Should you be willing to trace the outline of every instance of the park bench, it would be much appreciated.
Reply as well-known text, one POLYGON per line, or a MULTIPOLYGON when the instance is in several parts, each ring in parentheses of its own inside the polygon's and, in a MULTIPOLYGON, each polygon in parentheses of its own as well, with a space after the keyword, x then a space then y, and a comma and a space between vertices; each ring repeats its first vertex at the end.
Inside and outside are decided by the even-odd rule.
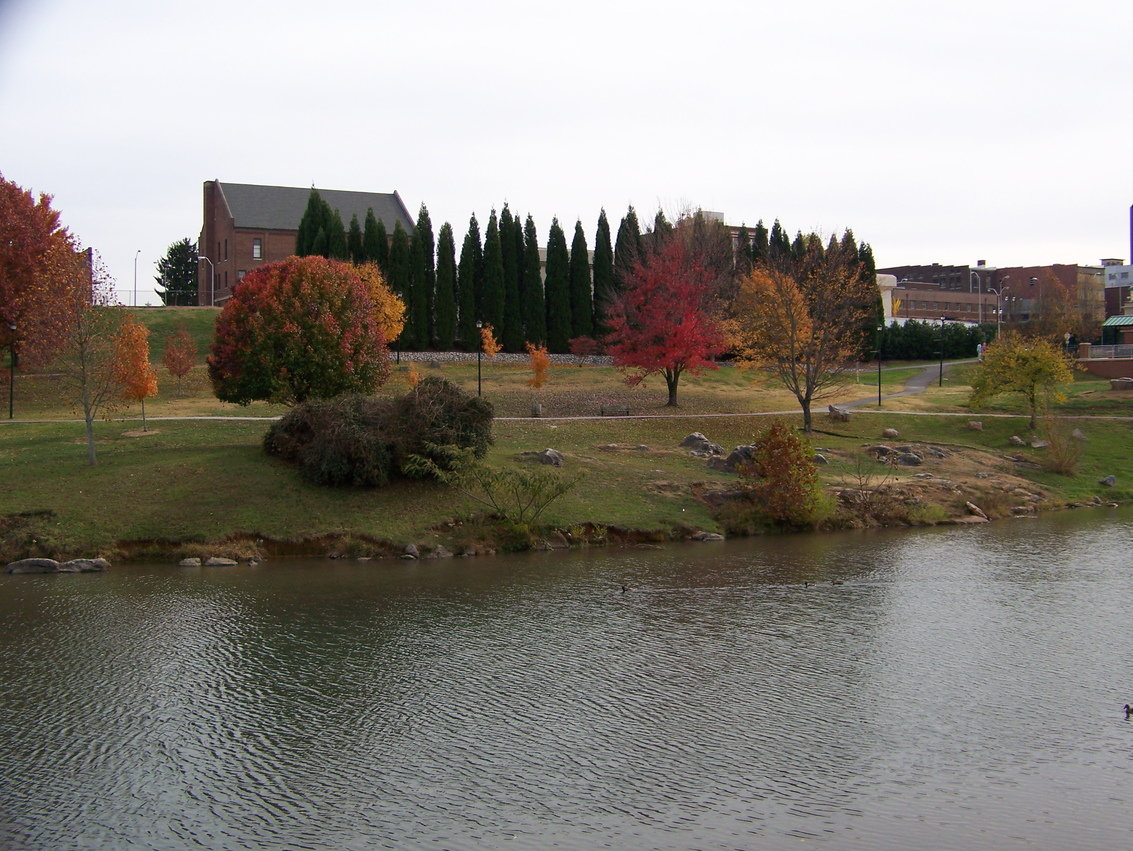
POLYGON ((629 416, 629 409, 628 405, 601 405, 601 416, 629 416))

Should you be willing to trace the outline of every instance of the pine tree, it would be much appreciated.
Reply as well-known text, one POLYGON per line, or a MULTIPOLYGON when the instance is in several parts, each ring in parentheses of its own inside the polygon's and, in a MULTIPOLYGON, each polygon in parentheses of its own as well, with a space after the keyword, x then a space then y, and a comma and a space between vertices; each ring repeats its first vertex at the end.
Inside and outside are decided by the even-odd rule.
POLYGON ((394 227, 386 277, 387 284, 402 300, 406 307, 407 321, 399 340, 399 347, 412 349, 419 344, 413 336, 414 329, 411 322, 413 297, 410 268, 411 262, 409 236, 398 220, 394 227))
POLYGON ((593 306, 592 299, 589 254, 581 221, 577 220, 571 248, 569 264, 570 292, 571 337, 585 336, 590 337, 593 333, 593 306))
POLYGON ((485 234, 483 283, 478 304, 479 315, 484 324, 490 324, 497 334, 502 330, 504 307, 504 268, 498 218, 496 212, 492 209, 485 234))
POLYGON ((406 306, 410 311, 409 320, 413 327, 413 334, 422 349, 429 347, 433 341, 432 319, 435 314, 435 247, 432 226, 426 207, 422 203, 413 235, 411 249, 411 269, 414 303, 406 306))
POLYGON ((480 343, 476 323, 479 318, 476 312, 476 293, 480 287, 479 280, 482 273, 483 259, 479 227, 474 213, 470 219, 468 231, 463 240, 458 269, 458 294, 457 299, 459 308, 458 325, 458 334, 462 347, 467 351, 475 351, 480 343))
POLYGON ((631 205, 626 215, 621 220, 614 248, 613 262, 615 287, 619 293, 623 289, 625 281, 643 255, 643 248, 640 227, 635 210, 631 205))
POLYGON ((547 348, 554 353, 568 353, 572 327, 570 293, 570 261, 564 232, 557 218, 554 218, 549 232, 547 248, 545 291, 547 331, 547 348))
POLYGON ((456 302, 456 268, 454 236, 451 225, 446 221, 441 227, 438 235, 436 267, 436 310, 435 319, 438 350, 443 351, 452 350, 455 338, 457 309, 456 302))
POLYGON ((761 218, 757 223, 753 235, 750 253, 753 266, 764 263, 769 259, 769 237, 767 228, 764 225, 761 218))
POLYGON ((613 252, 609 224, 603 208, 598 219, 593 262, 593 327, 596 336, 604 336, 606 329, 605 319, 607 307, 615 297, 615 290, 613 266, 613 252))
POLYGON ((350 261, 355 264, 360 264, 364 261, 363 233, 356 213, 352 217, 347 238, 347 248, 350 261))
POLYGON ((674 231, 673 225, 669 223, 662 210, 658 209, 655 218, 653 228, 649 235, 649 240, 642 240, 648 243, 650 252, 655 253, 661 249, 674 231))
POLYGON ((746 227, 746 223, 742 223, 737 233, 736 248, 734 257, 736 275, 743 276, 750 272, 752 264, 751 253, 751 237, 746 227))
POLYGON ((308 254, 314 256, 328 257, 329 248, 329 236, 328 231, 324 224, 320 224, 317 228, 314 236, 310 243, 308 254))
POLYGON ((524 228, 524 274, 521 298, 525 336, 527 341, 537 346, 545 343, 547 332, 546 325, 544 289, 536 226, 532 217, 529 213, 524 228))
POLYGON ((776 264, 790 261, 791 247, 790 240, 777 218, 773 224, 769 237, 768 260, 776 264))

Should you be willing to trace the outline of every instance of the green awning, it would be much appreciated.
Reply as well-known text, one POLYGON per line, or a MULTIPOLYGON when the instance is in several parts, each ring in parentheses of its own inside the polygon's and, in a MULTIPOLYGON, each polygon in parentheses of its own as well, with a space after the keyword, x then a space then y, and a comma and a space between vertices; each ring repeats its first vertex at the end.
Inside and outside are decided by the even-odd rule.
POLYGON ((1103 323, 1103 327, 1133 326, 1133 315, 1116 315, 1107 318, 1103 323))

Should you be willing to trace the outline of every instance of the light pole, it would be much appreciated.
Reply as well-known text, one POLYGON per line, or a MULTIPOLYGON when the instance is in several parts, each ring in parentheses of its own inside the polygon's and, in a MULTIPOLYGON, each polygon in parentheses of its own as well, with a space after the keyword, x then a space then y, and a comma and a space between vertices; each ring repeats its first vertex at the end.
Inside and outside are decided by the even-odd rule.
POLYGON ((980 276, 975 270, 969 270, 970 277, 969 284, 969 288, 971 283, 971 276, 975 277, 977 282, 978 302, 978 322, 982 327, 983 321, 982 281, 980 276))
POLYGON ((995 293, 996 299, 996 321, 997 327, 996 340, 998 340, 1001 328, 1001 323, 1000 290, 995 288, 989 287, 989 292, 995 293))
POLYGON ((16 340, 15 333, 18 325, 13 321, 8 321, 8 327, 10 334, 10 367, 9 390, 9 420, 13 419, 14 387, 14 371, 16 364, 16 340))
POLYGON ((478 397, 482 395, 481 366, 481 362, 483 346, 483 338, 480 332, 482 328, 482 321, 477 319, 476 323, 478 348, 477 346, 477 375, 478 397))
POLYGON ((943 387, 943 375, 944 353, 944 331, 945 317, 941 316, 940 320, 941 324, 940 329, 940 356, 939 379, 938 387, 943 387))
POLYGON ((878 395, 878 407, 882 407, 882 342, 885 325, 878 326, 877 341, 877 373, 878 395))
POLYGON ((136 252, 134 260, 134 275, 133 298, 133 306, 137 308, 137 263, 140 252, 140 248, 136 252))
POLYGON ((210 299, 209 306, 215 306, 215 275, 214 264, 207 256, 199 255, 198 258, 198 262, 203 260, 209 264, 210 268, 210 299))

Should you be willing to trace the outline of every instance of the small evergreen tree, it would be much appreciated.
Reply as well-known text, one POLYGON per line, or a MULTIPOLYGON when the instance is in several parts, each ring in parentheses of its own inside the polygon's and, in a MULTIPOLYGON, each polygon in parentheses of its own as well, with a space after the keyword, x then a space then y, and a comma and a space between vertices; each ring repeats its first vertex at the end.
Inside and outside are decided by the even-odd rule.
POLYGON ((761 218, 758 222, 753 232, 750 251, 752 265, 756 265, 766 263, 769 257, 769 234, 761 218))
POLYGON ((571 337, 588 336, 593 335, 593 311, 589 254, 581 221, 577 220, 569 260, 571 320, 571 337))
POLYGON ((187 306, 196 304, 198 299, 198 254, 195 244, 187 237, 170 245, 165 256, 158 261, 157 268, 159 274, 154 278, 158 285, 157 290, 165 306, 187 306))
POLYGON ((435 319, 437 347, 443 351, 451 350, 455 340, 457 311, 456 298, 456 273, 455 244, 451 225, 446 221, 441 227, 438 235, 436 269, 436 308, 435 319))
POLYGON ((324 221, 323 204, 321 197, 316 189, 312 187, 309 194, 307 203, 304 213, 299 222, 296 243, 296 256, 308 256, 314 253, 313 249, 316 236, 324 221))
POLYGON ((555 353, 565 353, 569 351, 569 343, 572 328, 570 290, 570 260, 564 232, 556 217, 552 223, 548 236, 545 286, 547 342, 548 349, 555 353))

